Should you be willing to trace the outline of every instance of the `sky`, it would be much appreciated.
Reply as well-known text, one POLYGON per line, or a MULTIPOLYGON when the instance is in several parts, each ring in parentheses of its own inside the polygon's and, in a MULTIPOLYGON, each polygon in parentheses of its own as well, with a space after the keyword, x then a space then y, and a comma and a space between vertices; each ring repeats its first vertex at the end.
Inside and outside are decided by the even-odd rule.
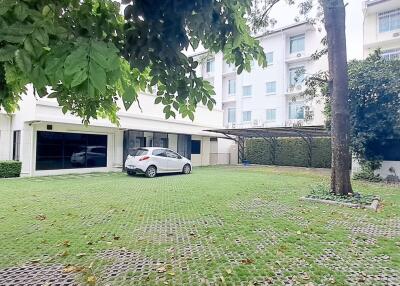
MULTIPOLYGON (((345 5, 347 2, 346 11, 346 27, 347 49, 348 59, 362 59, 363 53, 363 19, 362 6, 363 0, 345 0, 345 5)), ((281 1, 278 5, 271 10, 271 16, 277 20, 276 28, 289 25, 294 23, 294 19, 298 14, 297 8, 294 6, 288 6, 285 1, 281 1)))

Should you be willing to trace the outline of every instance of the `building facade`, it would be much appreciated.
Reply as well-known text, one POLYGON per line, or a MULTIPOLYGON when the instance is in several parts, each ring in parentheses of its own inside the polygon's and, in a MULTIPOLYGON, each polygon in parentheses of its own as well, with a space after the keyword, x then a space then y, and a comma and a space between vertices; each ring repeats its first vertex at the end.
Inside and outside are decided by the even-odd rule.
POLYGON ((320 125, 324 124, 323 105, 317 100, 311 100, 300 96, 305 87, 305 78, 319 71, 326 71, 328 67, 326 56, 318 60, 312 60, 312 54, 320 49, 323 32, 311 24, 304 22, 272 31, 258 37, 267 57, 268 65, 265 69, 261 67, 254 61, 250 72, 242 72, 239 76, 236 72, 235 68, 224 61, 222 52, 212 56, 205 52, 194 55, 202 64, 198 68, 197 73, 209 81, 214 87, 216 92, 217 106, 223 110, 223 127, 229 128, 268 127, 302 125, 320 125))
MULTIPOLYGON (((363 41, 364 59, 376 50, 380 48, 383 58, 387 60, 400 59, 400 0, 370 0, 363 2, 364 21, 363 26, 363 41)), ((400 138, 385 139, 385 148, 379 151, 383 159, 381 168, 375 172, 385 179, 389 176, 397 177, 400 173, 400 138)), ((353 160, 352 169, 354 173, 361 171, 361 167, 357 160, 353 160)))
POLYGON ((372 52, 377 49, 381 49, 383 58, 389 59, 400 58, 400 0, 370 0, 364 2, 363 9, 364 15, 363 30, 364 44, 363 42, 364 52, 364 58, 366 57, 372 52))
POLYGON ((202 130, 221 128, 223 115, 220 109, 210 111, 205 107, 198 107, 194 121, 181 118, 166 120, 162 111, 162 106, 154 104, 155 95, 146 93, 140 95, 141 110, 136 106, 132 106, 127 112, 122 108, 118 114, 120 118, 120 127, 115 126, 105 119, 94 120, 87 126, 83 125, 81 119, 68 113, 64 115, 54 99, 36 98, 32 89, 28 87, 28 93, 22 96, 19 111, 11 115, 0 113, 0 160, 18 160, 22 162, 22 176, 33 176, 104 171, 114 171, 122 169, 126 157, 133 148, 150 146, 167 147, 191 159, 194 166, 203 166, 213 164, 224 164, 235 163, 237 156, 231 148, 230 140, 216 138, 214 134, 202 130))

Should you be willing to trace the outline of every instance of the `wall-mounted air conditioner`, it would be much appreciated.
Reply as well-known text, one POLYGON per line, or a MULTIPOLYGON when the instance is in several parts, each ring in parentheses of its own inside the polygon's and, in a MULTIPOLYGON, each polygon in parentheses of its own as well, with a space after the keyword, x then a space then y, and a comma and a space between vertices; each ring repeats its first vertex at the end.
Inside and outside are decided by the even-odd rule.
POLYGON ((254 127, 261 127, 261 121, 256 119, 257 120, 253 120, 252 125, 254 127))

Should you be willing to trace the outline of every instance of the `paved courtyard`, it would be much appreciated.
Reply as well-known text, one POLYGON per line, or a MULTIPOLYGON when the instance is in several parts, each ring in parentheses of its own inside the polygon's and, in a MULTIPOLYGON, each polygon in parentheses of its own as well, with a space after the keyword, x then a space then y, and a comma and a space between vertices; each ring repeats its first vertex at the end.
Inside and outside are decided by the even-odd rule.
POLYGON ((355 191, 382 196, 385 207, 379 212, 342 208, 335 206, 309 204, 299 200, 315 184, 329 181, 329 173, 325 171, 278 167, 209 167, 195 169, 191 175, 166 175, 151 179, 140 177, 129 177, 121 173, 76 175, 0 180, 0 285, 20 286, 31 285, 209 285, 351 285, 400 286, 400 187, 381 184, 354 183, 355 191))

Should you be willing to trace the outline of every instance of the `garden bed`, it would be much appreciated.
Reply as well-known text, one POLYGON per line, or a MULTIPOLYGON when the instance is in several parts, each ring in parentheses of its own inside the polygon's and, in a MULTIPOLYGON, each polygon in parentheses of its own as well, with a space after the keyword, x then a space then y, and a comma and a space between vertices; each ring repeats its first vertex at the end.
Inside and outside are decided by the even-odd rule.
POLYGON ((345 207, 365 209, 370 209, 375 211, 379 208, 380 202, 380 198, 372 195, 363 195, 356 192, 350 195, 346 196, 338 196, 330 192, 328 188, 324 186, 319 185, 314 187, 309 195, 301 198, 301 200, 312 202, 343 206, 345 207))

